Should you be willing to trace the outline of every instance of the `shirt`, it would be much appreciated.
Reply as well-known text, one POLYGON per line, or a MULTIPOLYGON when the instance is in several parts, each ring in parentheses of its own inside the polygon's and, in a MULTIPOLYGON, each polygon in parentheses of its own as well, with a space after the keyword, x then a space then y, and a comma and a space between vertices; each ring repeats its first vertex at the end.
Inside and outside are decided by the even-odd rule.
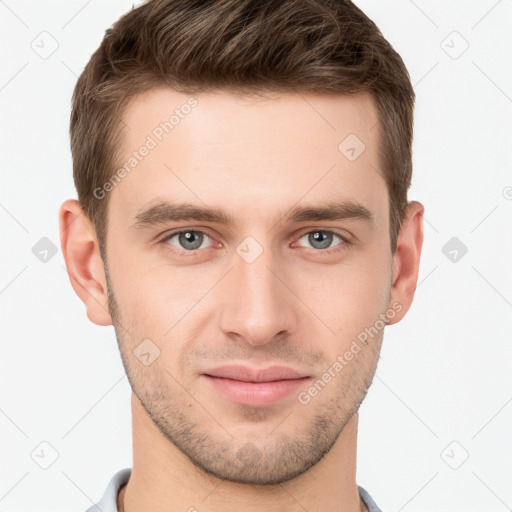
MULTIPOLYGON (((131 468, 127 468, 119 471, 112 477, 100 501, 95 505, 86 510, 86 512, 118 512, 117 503, 117 497, 120 489, 128 480, 131 474, 131 468)), ((370 512, 382 512, 370 495, 364 488, 358 485, 358 489, 360 497, 363 501, 370 512)))

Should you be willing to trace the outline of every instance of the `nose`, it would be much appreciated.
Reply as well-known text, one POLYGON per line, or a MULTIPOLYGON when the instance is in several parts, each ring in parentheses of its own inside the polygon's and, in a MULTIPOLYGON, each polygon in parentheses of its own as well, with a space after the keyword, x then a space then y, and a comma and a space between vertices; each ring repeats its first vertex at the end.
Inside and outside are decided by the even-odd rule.
POLYGON ((220 327, 227 336, 243 338, 247 343, 253 346, 263 346, 278 337, 285 337, 290 335, 296 330, 298 315, 297 309, 301 304, 290 289, 290 272, 285 270, 273 256, 270 250, 265 250, 256 260, 249 263, 235 253, 233 260, 233 269, 226 278, 224 285, 224 294, 223 309, 220 316, 220 327))

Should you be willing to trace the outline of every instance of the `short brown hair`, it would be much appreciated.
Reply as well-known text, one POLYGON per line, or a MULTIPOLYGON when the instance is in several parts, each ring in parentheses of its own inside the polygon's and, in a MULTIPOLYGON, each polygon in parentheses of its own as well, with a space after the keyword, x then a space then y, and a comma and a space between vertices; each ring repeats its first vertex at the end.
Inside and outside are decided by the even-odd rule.
POLYGON ((125 14, 109 29, 79 78, 73 94, 70 130, 74 180, 82 208, 94 225, 104 258, 107 223, 107 198, 98 200, 93 191, 109 180, 117 168, 123 125, 122 116, 128 102, 138 94, 157 87, 169 86, 180 92, 192 93, 220 89, 248 93, 307 91, 330 94, 353 94, 368 90, 375 102, 379 119, 380 167, 388 189, 390 204, 390 241, 393 254, 408 201, 407 192, 411 182, 414 93, 407 70, 401 58, 384 37, 374 22, 349 0, 203 0, 150 0, 125 14))

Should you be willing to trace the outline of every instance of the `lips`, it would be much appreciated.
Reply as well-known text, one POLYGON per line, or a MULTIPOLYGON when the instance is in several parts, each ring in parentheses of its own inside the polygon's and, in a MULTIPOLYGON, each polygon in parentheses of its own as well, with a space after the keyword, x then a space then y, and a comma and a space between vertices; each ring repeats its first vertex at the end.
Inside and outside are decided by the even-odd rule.
POLYGON ((259 369, 253 369, 241 366, 223 366, 207 370, 203 375, 208 384, 216 391, 232 402, 240 405, 255 406, 267 406, 275 404, 300 388, 310 377, 292 368, 281 366, 275 366, 259 369))
POLYGON ((256 383, 263 382, 269 382, 281 380, 299 379, 306 376, 291 368, 282 366, 274 366, 261 369, 252 369, 241 366, 224 366, 206 371, 205 374, 210 376, 230 379, 239 381, 256 383))

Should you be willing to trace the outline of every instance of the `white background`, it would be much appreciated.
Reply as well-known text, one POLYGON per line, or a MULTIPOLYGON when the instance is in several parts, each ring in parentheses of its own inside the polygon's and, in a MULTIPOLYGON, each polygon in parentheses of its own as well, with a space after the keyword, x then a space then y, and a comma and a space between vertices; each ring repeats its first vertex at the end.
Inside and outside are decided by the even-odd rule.
MULTIPOLYGON (((361 408, 357 482, 368 490, 383 511, 512 511, 512 339, 512 192, 511 151, 512 143, 511 0, 454 1, 358 0, 357 4, 373 19, 407 64, 416 93, 413 185, 409 197, 425 204, 425 238, 418 288, 413 306, 401 323, 386 329, 381 359, 372 388, 361 408), (450 261, 441 249, 454 236, 469 249, 457 262, 450 261), (456 58, 466 43, 470 46, 456 58)), ((1 176, 0 203, 1 245, 0 304, 2 344, 0 362, 0 511, 83 511, 100 498, 110 477, 119 469, 132 466, 130 390, 119 356, 113 328, 96 326, 86 318, 85 307, 71 288, 59 245, 58 208, 66 198, 75 197, 68 134, 71 93, 79 75, 109 25, 132 6, 132 1, 4 1, 0 1, 0 40, 1 176), (45 440, 60 454, 48 469, 41 469, 30 455, 45 440), (44 264, 32 252, 33 245, 46 236, 59 248, 57 254, 44 264), (59 47, 46 60, 31 48, 45 30, 59 47)))

